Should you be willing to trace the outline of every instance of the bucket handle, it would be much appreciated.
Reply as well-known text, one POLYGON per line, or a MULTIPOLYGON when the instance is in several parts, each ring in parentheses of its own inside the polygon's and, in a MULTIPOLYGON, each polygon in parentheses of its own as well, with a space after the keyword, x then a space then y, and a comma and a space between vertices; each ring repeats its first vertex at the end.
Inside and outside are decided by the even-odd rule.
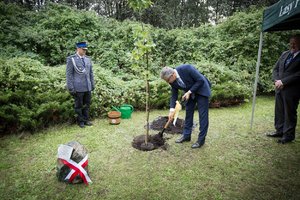
POLYGON ((112 107, 113 109, 119 112, 121 111, 117 108, 118 107, 113 106, 112 107))
POLYGON ((134 110, 133 106, 129 104, 124 104, 120 106, 120 107, 124 106, 122 107, 130 107, 131 108, 131 112, 135 111, 134 110))

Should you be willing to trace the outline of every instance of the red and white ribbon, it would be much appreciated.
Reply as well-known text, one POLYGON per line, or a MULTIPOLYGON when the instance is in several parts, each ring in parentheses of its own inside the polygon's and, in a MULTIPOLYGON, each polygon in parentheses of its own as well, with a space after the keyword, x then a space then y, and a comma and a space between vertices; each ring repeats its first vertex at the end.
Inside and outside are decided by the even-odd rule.
POLYGON ((72 182, 77 175, 79 174, 80 176, 83 180, 86 185, 87 185, 92 182, 87 173, 85 169, 83 168, 86 167, 88 164, 88 157, 86 154, 86 157, 78 163, 70 159, 67 160, 61 159, 65 165, 67 165, 71 170, 67 176, 66 176, 65 180, 69 180, 69 182, 72 182))

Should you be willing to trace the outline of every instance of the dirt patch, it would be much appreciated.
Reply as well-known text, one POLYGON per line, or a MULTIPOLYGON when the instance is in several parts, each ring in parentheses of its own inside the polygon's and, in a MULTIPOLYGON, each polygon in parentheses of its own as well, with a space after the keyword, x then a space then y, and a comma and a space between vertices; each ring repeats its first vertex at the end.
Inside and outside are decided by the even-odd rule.
POLYGON ((151 146, 150 148, 145 147, 145 136, 147 135, 140 135, 134 138, 133 143, 132 141, 132 146, 137 149, 144 151, 149 151, 160 148, 166 150, 167 150, 168 146, 169 145, 165 142, 166 140, 162 137, 157 134, 153 135, 149 135, 148 142, 151 146))
MULTIPOLYGON (((168 146, 166 142, 166 138, 160 136, 158 133, 163 130, 164 127, 168 120, 168 116, 159 116, 154 120, 150 123, 149 128, 152 130, 156 130, 158 134, 150 135, 149 134, 148 143, 150 144, 145 145, 145 136, 147 135, 141 135, 137 136, 133 139, 132 146, 137 149, 144 151, 149 151, 160 148, 166 150, 167 150, 168 146)), ((164 133, 173 134, 182 134, 183 131, 184 121, 183 119, 178 118, 175 125, 171 124, 169 126, 164 132, 164 133)))
MULTIPOLYGON (((182 134, 184 124, 184 120, 179 118, 178 118, 175 125, 177 126, 172 125, 174 124, 172 122, 167 129, 166 128, 165 133, 174 134, 182 134)), ((162 131, 162 130, 167 122, 168 120, 168 116, 160 116, 154 120, 150 123, 150 129, 153 130, 162 131)))

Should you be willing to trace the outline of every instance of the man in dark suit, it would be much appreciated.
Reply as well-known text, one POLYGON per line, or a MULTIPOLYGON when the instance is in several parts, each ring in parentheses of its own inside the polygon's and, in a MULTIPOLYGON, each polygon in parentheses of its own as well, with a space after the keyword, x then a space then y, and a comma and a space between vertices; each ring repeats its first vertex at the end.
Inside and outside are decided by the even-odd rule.
POLYGON ((297 110, 299 102, 300 96, 300 35, 295 35, 290 38, 290 50, 282 53, 282 54, 276 63, 273 72, 273 79, 275 87, 275 126, 276 132, 266 135, 272 137, 280 137, 278 143, 284 144, 293 141, 295 138, 295 130, 297 122, 297 110))
POLYGON ((94 79, 91 59, 86 55, 87 47, 87 42, 80 42, 76 44, 76 53, 68 57, 67 60, 66 74, 67 88, 74 98, 75 102, 75 112, 77 116, 78 125, 83 129, 86 125, 90 126, 93 124, 89 120, 89 110, 91 102, 91 91, 94 90, 94 79))
POLYGON ((169 67, 164 67, 161 72, 161 78, 171 85, 171 89, 172 95, 170 101, 170 108, 169 119, 174 119, 174 110, 177 98, 178 98, 178 90, 183 90, 185 93, 181 99, 186 101, 186 114, 184 127, 182 136, 176 140, 176 143, 186 142, 191 140, 191 136, 192 130, 195 105, 197 104, 199 115, 200 131, 197 142, 192 145, 192 148, 199 148, 204 145, 209 123, 208 120, 209 98, 211 94, 210 83, 205 76, 200 73, 194 66, 188 64, 184 64, 179 66, 174 69, 169 67))

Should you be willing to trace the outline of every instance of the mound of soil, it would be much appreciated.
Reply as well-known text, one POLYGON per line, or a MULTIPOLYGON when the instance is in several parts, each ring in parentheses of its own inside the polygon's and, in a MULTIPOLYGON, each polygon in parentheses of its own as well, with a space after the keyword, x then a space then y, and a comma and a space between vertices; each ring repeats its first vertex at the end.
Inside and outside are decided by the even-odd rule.
POLYGON ((150 151, 156 149, 161 148, 165 150, 167 150, 168 145, 169 144, 165 143, 165 139, 157 134, 153 135, 149 135, 148 142, 152 147, 153 148, 149 148, 145 147, 145 139, 146 135, 140 135, 134 138, 133 143, 132 141, 132 146, 137 149, 144 151, 150 151))
MULTIPOLYGON (((178 118, 175 125, 177 126, 172 125, 174 124, 172 123, 170 123, 168 127, 165 131, 165 133, 174 134, 182 134, 184 124, 184 120, 179 118, 178 118)), ((168 120, 168 116, 160 116, 154 120, 150 123, 150 129, 153 130, 162 131, 162 130, 167 122, 168 120)))

